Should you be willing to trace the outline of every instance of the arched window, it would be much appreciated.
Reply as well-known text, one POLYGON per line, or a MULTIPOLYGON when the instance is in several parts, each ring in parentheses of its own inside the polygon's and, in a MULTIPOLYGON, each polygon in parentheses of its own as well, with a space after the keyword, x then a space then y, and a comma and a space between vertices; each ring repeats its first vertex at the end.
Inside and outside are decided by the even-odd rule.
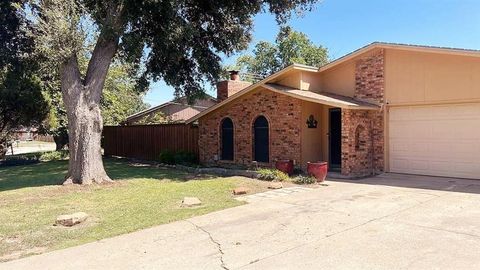
POLYGON ((361 125, 358 125, 355 131, 355 150, 358 151, 364 151, 366 148, 366 142, 367 138, 366 137, 366 132, 365 128, 361 125))
POLYGON ((269 127, 268 120, 263 116, 258 116, 254 122, 253 127, 253 146, 254 160, 260 162, 269 162, 269 127))
POLYGON ((226 118, 222 120, 221 125, 221 159, 224 160, 233 160, 234 158, 234 132, 233 123, 231 119, 230 118, 226 118))

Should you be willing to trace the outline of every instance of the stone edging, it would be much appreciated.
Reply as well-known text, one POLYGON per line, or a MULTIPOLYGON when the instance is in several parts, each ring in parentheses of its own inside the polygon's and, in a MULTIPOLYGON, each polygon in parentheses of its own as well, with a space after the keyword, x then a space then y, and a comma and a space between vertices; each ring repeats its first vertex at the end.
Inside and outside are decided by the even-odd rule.
POLYGON ((220 168, 218 167, 196 168, 183 165, 168 165, 168 167, 176 168, 177 169, 184 170, 191 173, 206 174, 210 174, 222 176, 241 176, 251 178, 258 178, 259 174, 258 172, 250 170, 232 169, 220 168))

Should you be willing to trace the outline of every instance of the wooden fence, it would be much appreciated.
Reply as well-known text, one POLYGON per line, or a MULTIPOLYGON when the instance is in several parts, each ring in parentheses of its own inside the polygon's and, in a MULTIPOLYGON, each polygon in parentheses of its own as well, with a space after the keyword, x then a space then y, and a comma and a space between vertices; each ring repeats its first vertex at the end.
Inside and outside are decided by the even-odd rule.
POLYGON ((198 127, 193 125, 179 124, 162 124, 160 125, 119 126, 105 126, 103 132, 103 143, 105 155, 117 156, 130 158, 134 158, 146 160, 156 160, 162 150, 168 150, 173 152, 184 151, 194 153, 198 156, 198 127))

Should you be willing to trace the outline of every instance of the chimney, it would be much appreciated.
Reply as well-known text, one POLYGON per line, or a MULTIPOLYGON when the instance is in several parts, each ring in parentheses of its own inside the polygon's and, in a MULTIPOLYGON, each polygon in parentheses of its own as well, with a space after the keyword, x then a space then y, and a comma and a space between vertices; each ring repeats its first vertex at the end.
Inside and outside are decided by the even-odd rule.
POLYGON ((251 83, 250 82, 242 81, 240 79, 239 71, 234 70, 230 70, 232 71, 229 71, 230 76, 230 80, 228 80, 222 81, 217 83, 217 101, 220 102, 224 100, 238 92, 251 85, 251 83))

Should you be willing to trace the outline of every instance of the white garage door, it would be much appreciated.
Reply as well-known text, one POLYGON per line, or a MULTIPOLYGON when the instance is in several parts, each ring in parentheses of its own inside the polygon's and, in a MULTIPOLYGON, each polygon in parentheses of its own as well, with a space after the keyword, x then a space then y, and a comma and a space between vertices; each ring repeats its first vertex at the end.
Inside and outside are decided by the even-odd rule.
POLYGON ((480 179, 480 104, 472 102, 472 104, 429 106, 395 107, 389 109, 389 163, 391 172, 429 175, 468 178, 480 179))

